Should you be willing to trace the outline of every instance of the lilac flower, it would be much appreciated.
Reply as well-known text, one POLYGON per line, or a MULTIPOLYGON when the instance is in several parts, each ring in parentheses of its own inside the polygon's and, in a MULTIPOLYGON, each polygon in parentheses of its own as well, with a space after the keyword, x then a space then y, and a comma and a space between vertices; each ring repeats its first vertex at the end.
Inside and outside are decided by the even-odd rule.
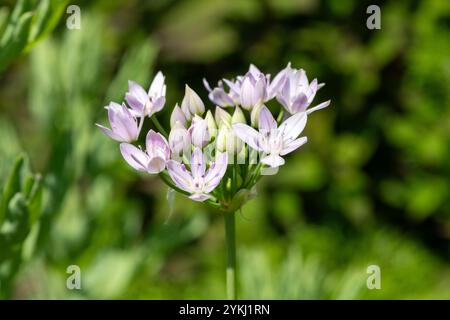
POLYGON ((108 111, 108 116, 111 128, 111 129, 108 128, 99 124, 96 124, 104 133, 113 139, 120 142, 131 142, 137 140, 140 130, 136 119, 131 113, 129 109, 123 103, 122 105, 112 102, 106 108, 108 111))
POLYGON ((270 82, 270 75, 262 73, 257 67, 251 64, 247 73, 243 76, 237 76, 236 79, 224 79, 218 82, 218 86, 214 88, 210 86, 206 79, 203 79, 204 85, 209 93, 208 98, 217 105, 223 107, 240 105, 245 109, 249 110, 256 105, 263 103, 275 97, 284 79, 282 74, 275 78, 273 82, 270 82), (228 93, 224 87, 224 86, 224 82, 229 88, 228 93))
POLYGON ((266 102, 274 98, 278 92, 284 80, 284 73, 280 72, 278 73, 272 81, 270 81, 271 77, 270 74, 263 74, 255 65, 251 64, 249 68, 249 70, 247 74, 249 74, 255 79, 265 78, 265 84, 266 82, 265 91, 265 98, 263 102, 266 102))
POLYGON ((318 90, 325 85, 322 83, 318 83, 317 79, 312 80, 310 84, 303 69, 293 69, 289 63, 286 68, 279 73, 279 81, 283 83, 277 95, 277 99, 285 108, 290 114, 293 114, 306 111, 309 114, 315 111, 326 107, 330 104, 330 100, 327 101, 307 110, 307 109, 312 102, 318 90))
POLYGON ((155 77, 149 89, 148 94, 138 83, 131 81, 128 82, 129 90, 126 94, 125 99, 129 105, 132 109, 135 116, 139 117, 152 116, 156 112, 160 111, 163 107, 165 103, 166 87, 164 83, 164 77, 162 73, 158 72, 155 77))
POLYGON ((253 74, 249 71, 244 78, 241 88, 240 94, 241 106, 247 110, 251 110, 255 106, 262 104, 266 100, 267 94, 267 79, 265 75, 261 73, 254 72, 253 74))
POLYGON ((211 101, 217 105, 222 107, 233 106, 240 104, 240 91, 241 81, 242 77, 238 77, 238 79, 234 81, 225 79, 218 82, 218 86, 212 89, 206 79, 203 79, 204 86, 209 92, 208 96, 211 101), (229 92, 226 92, 223 84, 224 80, 230 89, 229 92))
POLYGON ((191 173, 187 170, 184 164, 170 159, 167 164, 169 174, 176 185, 181 189, 191 194, 189 198, 196 201, 204 201, 212 197, 208 194, 213 191, 218 185, 223 177, 227 169, 227 164, 228 158, 226 153, 218 153, 216 157, 216 161, 211 164, 208 170, 206 170, 206 160, 200 148, 195 148, 191 158, 191 173))
POLYGON ((120 146, 120 150, 124 158, 130 166, 139 171, 147 172, 153 174, 158 173, 164 170, 167 162, 170 158, 170 149, 167 141, 160 133, 150 130, 146 137, 146 150, 145 152, 131 144, 123 143, 120 146))
POLYGON ((261 162, 274 168, 283 165, 286 161, 281 157, 295 150, 307 142, 307 137, 297 138, 304 128, 307 121, 307 116, 305 112, 298 113, 292 116, 285 121, 278 127, 275 119, 267 108, 263 107, 260 112, 259 125, 259 132, 253 128, 245 124, 238 123, 233 125, 234 133, 252 148, 258 151, 262 151, 264 155, 261 162))

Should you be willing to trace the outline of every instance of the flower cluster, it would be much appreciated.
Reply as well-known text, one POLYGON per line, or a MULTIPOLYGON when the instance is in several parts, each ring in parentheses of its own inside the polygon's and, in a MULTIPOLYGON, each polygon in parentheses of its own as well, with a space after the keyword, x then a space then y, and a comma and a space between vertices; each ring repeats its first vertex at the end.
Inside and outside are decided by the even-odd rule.
POLYGON ((176 104, 171 113, 170 120, 170 129, 168 133, 158 120, 155 114, 163 109, 166 102, 166 91, 165 78, 161 72, 157 73, 148 91, 144 90, 140 85, 132 81, 128 83, 129 89, 125 96, 126 103, 118 104, 112 101, 107 107, 110 128, 97 124, 104 133, 113 139, 120 142, 120 151, 126 162, 136 170, 153 174, 158 174, 169 187, 188 196, 195 201, 201 201, 225 210, 234 210, 254 195, 254 187, 261 175, 264 168, 277 168, 285 163, 284 156, 300 147, 307 142, 307 137, 299 137, 307 123, 307 118, 310 113, 328 106, 330 101, 323 102, 310 108, 317 91, 324 85, 315 79, 309 82, 304 70, 291 68, 290 63, 271 80, 271 75, 262 73, 255 65, 250 65, 248 72, 233 79, 222 79, 213 89, 204 78, 203 82, 216 109, 206 110, 205 105, 199 95, 187 85, 180 105, 176 104), (150 118, 154 129, 150 129, 145 138, 145 150, 137 143, 145 118, 150 118), (280 103, 268 108, 271 100, 275 100, 280 103), (273 116, 271 110, 277 111, 277 117, 273 116))

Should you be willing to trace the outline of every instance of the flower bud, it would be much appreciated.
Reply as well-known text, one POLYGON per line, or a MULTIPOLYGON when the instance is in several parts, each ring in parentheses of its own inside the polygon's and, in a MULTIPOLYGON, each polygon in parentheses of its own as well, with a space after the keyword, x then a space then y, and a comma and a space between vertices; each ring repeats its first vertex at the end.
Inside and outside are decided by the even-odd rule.
POLYGON ((253 108, 251 112, 251 124, 253 127, 257 127, 259 123, 260 113, 262 108, 266 106, 262 104, 263 105, 258 105, 253 108))
POLYGON ((226 152, 230 155, 235 155, 241 151, 243 146, 243 142, 239 138, 234 135, 233 130, 225 125, 220 127, 216 141, 216 146, 218 151, 222 152, 226 152))
POLYGON ((262 74, 255 74, 255 76, 250 73, 248 73, 245 77, 242 84, 240 93, 241 99, 241 105, 244 109, 249 110, 263 103, 266 97, 267 85, 267 81, 266 77, 262 74))
POLYGON ((185 95, 182 101, 181 108, 187 119, 189 120, 191 119, 191 115, 197 115, 195 114, 201 115, 205 112, 205 107, 202 101, 196 92, 193 90, 187 85, 185 87, 185 95))
POLYGON ((182 153, 187 153, 191 146, 191 140, 190 135, 187 129, 183 125, 180 121, 177 121, 170 131, 169 138, 169 145, 171 150, 173 154, 179 155, 182 153))
POLYGON ((188 131, 189 131, 191 139, 192 144, 197 147, 202 148, 209 142, 210 138, 211 138, 209 133, 207 121, 196 115, 192 121, 192 123, 188 131))
POLYGON ((232 124, 241 123, 246 123, 246 120, 243 112, 240 108, 236 106, 235 111, 233 114, 231 122, 232 124))
POLYGON ((217 135, 217 131, 218 131, 216 122, 210 110, 208 110, 206 114, 205 119, 207 122, 209 132, 211 137, 216 137, 217 135))
POLYGON ((186 127, 186 123, 187 121, 185 116, 180 107, 176 104, 172 112, 170 119, 170 125, 172 129, 178 121, 179 122, 184 126, 182 127, 186 127))
POLYGON ((230 127, 231 126, 232 118, 230 114, 228 112, 217 106, 216 105, 215 115, 215 119, 217 124, 219 128, 223 125, 225 125, 228 127, 230 127))
POLYGON ((226 126, 221 126, 221 127, 218 132, 218 134, 216 140, 216 146, 218 151, 222 152, 226 151, 226 137, 227 133, 226 126))

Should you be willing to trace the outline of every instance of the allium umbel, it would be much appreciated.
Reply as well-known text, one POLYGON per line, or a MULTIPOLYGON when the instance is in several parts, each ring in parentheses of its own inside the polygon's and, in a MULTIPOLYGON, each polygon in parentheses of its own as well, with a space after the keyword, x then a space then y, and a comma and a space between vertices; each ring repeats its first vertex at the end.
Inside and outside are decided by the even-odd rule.
MULTIPOLYGON (((228 252, 234 256, 234 213, 256 195, 255 186, 261 176, 275 171, 263 169, 277 168, 285 164, 285 156, 307 143, 307 136, 300 136, 306 125, 309 114, 330 105, 329 100, 311 108, 316 92, 325 85, 315 79, 309 82, 305 70, 292 68, 290 63, 271 80, 271 75, 262 73, 256 66, 251 65, 246 73, 233 79, 219 80, 217 87, 212 88, 204 78, 203 82, 213 104, 206 108, 200 96, 186 84, 184 98, 170 110, 170 126, 162 126, 155 113, 161 111, 166 103, 166 88, 164 75, 158 71, 147 93, 137 82, 129 81, 124 104, 111 102, 107 108, 110 128, 98 125, 103 132, 113 139, 120 142, 120 152, 127 163, 137 171, 158 175, 169 188, 187 196, 194 201, 203 202, 223 212, 225 217, 227 244, 232 250, 228 252), (144 120, 149 117, 152 125, 145 138, 145 149, 139 139, 144 120)), ((229 255, 227 274, 228 298, 236 298, 234 266, 235 257, 229 255)))

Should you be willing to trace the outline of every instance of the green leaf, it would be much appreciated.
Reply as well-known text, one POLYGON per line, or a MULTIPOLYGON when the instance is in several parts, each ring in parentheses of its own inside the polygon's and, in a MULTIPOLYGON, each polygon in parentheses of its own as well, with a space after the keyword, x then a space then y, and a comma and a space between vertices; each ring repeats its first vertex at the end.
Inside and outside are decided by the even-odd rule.
POLYGON ((14 195, 16 193, 20 191, 21 178, 20 176, 21 170, 25 160, 23 155, 20 155, 16 160, 14 164, 13 168, 6 182, 2 195, 0 203, 0 228, 6 216, 9 202, 14 195))
POLYGON ((0 31, 4 30, 0 43, 0 72, 4 70, 12 61, 23 53, 28 51, 35 43, 49 32, 55 27, 61 16, 68 1, 64 0, 41 0, 36 8, 34 7, 35 1, 21 0, 17 2, 8 22, 3 23, 4 18, 0 20, 0 31))
POLYGON ((26 50, 27 50, 38 41, 45 36, 52 30, 55 28, 67 5, 69 1, 65 0, 42 0, 36 10, 35 18, 33 24, 29 40, 29 44, 26 50))
POLYGON ((33 16, 33 12, 29 12, 22 15, 14 28, 13 33, 4 46, 0 48, 0 72, 19 54, 21 53, 22 49, 26 46, 28 39, 31 24, 33 16))

